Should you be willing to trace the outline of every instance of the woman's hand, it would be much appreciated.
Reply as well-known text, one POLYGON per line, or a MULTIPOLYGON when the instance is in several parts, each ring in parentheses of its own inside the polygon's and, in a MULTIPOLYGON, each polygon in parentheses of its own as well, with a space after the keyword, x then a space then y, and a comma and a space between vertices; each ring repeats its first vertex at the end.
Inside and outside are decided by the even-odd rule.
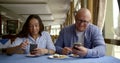
POLYGON ((31 53, 35 55, 43 55, 48 53, 48 49, 39 48, 35 48, 31 53))
POLYGON ((26 47, 29 43, 27 39, 26 41, 22 42, 18 47, 22 49, 26 49, 26 47))

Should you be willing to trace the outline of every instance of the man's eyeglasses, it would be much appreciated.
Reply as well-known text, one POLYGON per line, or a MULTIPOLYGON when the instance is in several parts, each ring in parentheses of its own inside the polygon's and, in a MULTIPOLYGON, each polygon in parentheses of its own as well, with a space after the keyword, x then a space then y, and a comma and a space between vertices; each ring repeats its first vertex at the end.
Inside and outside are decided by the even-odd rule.
POLYGON ((77 23, 81 23, 88 24, 89 22, 90 21, 82 20, 76 20, 77 23))

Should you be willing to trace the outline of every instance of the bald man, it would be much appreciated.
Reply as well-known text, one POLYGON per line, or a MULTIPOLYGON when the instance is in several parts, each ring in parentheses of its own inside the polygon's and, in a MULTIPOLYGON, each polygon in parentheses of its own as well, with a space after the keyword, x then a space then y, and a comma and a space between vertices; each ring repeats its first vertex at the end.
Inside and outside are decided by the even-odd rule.
POLYGON ((89 10, 85 8, 81 8, 77 13, 75 16, 75 24, 69 25, 71 26, 66 27, 60 31, 60 34, 55 44, 56 48, 56 52, 60 54, 64 54, 66 55, 71 53, 74 54, 79 55, 79 57, 88 57, 86 58, 90 57, 91 58, 96 57, 100 57, 104 56, 106 51, 105 50, 106 48, 103 36, 102 37, 102 33, 98 27, 90 23, 91 19, 91 14, 89 10), (76 46, 76 44, 73 48, 73 46, 75 43, 80 44, 81 44, 80 46, 76 46))

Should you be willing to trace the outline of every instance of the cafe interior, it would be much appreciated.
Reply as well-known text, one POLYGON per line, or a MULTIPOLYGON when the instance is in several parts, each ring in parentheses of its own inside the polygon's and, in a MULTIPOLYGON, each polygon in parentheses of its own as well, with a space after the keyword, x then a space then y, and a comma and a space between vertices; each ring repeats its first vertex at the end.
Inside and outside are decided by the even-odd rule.
POLYGON ((42 20, 45 27, 45 29, 44 30, 48 32, 51 36, 53 43, 55 43, 59 35, 59 32, 65 27, 75 23, 75 18, 74 16, 76 12, 77 11, 81 8, 88 8, 90 11, 92 15, 92 18, 91 23, 99 27, 99 28, 102 32, 106 45, 106 55, 108 56, 112 56, 116 58, 120 59, 120 5, 120 0, 0 0, 0 54, 2 54, 2 48, 6 48, 11 44, 13 43, 15 39, 17 34, 18 34, 22 27, 28 16, 32 14, 36 14, 40 16, 42 20), (8 41, 4 44, 1 43, 3 39, 10 39, 5 41, 8 41))

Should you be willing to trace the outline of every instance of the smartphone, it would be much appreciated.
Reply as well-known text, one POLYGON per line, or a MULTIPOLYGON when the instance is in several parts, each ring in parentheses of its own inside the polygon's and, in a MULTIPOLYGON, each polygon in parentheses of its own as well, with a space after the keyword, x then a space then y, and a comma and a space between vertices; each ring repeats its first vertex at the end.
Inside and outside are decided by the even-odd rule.
POLYGON ((79 47, 83 45, 80 43, 75 43, 73 46, 74 49, 78 50, 79 49, 74 46, 77 46, 79 47))
POLYGON ((30 44, 30 52, 32 52, 36 47, 37 49, 37 44, 30 44))

